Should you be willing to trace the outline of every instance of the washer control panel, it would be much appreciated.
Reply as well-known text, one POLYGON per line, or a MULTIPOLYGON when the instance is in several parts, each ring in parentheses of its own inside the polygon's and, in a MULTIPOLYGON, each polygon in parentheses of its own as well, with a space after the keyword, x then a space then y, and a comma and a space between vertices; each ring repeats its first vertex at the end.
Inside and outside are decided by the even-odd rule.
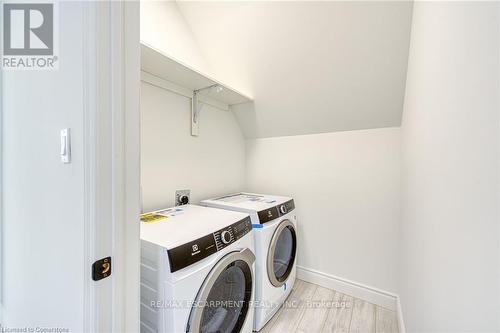
POLYGON ((177 271, 201 260, 217 252, 240 239, 252 230, 252 225, 249 215, 247 217, 225 228, 219 230, 213 233, 192 241, 188 243, 178 246, 167 251, 169 259, 171 272, 177 271))
POLYGON ((233 240, 234 238, 231 230, 225 230, 220 234, 221 236, 221 240, 223 244, 230 244, 233 240))
POLYGON ((229 245, 233 243, 242 237, 246 234, 252 229, 250 217, 248 217, 226 228, 217 231, 213 233, 214 240, 218 251, 229 245))

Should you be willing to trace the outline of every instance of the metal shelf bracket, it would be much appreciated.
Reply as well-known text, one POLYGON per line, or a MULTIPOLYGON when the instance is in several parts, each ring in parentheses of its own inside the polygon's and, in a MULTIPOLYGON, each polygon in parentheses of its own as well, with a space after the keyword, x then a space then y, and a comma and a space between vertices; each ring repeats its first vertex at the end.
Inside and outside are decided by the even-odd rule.
POLYGON ((222 91, 224 89, 218 84, 213 85, 199 89, 193 91, 192 103, 191 112, 191 136, 199 136, 199 117, 204 105, 199 100, 200 94, 204 92, 215 92, 217 93, 222 91))

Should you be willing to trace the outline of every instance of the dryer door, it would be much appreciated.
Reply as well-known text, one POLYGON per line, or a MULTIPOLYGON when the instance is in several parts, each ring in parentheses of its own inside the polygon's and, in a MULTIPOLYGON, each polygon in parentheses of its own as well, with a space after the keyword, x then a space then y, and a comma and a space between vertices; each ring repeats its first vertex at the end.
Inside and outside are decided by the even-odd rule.
POLYGON ((296 231, 293 223, 289 220, 283 220, 277 227, 271 239, 271 240, 268 252, 267 263, 267 270, 269 279, 272 285, 279 287, 283 285, 292 271, 296 255, 297 243, 296 231))
POLYGON ((239 252, 232 252, 223 257, 214 267, 207 277, 198 293, 196 301, 191 311, 186 332, 239 332, 247 319, 253 288, 253 277, 252 266, 256 258, 250 249, 245 249, 239 252))

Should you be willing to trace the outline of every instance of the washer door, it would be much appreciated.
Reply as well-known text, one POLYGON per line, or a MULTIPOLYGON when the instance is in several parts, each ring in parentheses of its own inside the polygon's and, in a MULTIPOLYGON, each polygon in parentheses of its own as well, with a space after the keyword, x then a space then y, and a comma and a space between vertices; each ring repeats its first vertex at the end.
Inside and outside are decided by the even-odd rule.
POLYGON ((289 220, 283 220, 278 226, 272 236, 268 252, 267 263, 267 270, 269 279, 272 285, 279 287, 283 285, 290 274, 294 264, 296 253, 297 244, 296 231, 293 223, 289 220))
POLYGON ((256 258, 250 249, 245 249, 239 252, 232 252, 225 256, 216 264, 207 277, 198 293, 196 301, 191 311, 186 332, 207 333, 239 332, 246 321, 252 294, 253 277, 252 266, 256 258))

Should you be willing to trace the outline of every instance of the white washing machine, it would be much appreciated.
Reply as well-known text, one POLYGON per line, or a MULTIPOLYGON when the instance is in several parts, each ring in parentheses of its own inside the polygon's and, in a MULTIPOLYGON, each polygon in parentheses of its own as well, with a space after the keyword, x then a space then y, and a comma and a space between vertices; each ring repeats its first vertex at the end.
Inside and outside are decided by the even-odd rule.
POLYGON ((287 298, 294 284, 296 275, 297 229, 297 218, 294 211, 295 207, 293 199, 288 197, 247 193, 239 193, 222 197, 201 201, 202 205, 243 212, 250 214, 254 232, 256 261, 256 282, 254 330, 259 331, 272 317, 287 298))
POLYGON ((141 332, 252 332, 254 310, 252 306, 255 285, 254 266, 255 257, 251 221, 248 214, 192 205, 186 205, 141 215, 141 332))

